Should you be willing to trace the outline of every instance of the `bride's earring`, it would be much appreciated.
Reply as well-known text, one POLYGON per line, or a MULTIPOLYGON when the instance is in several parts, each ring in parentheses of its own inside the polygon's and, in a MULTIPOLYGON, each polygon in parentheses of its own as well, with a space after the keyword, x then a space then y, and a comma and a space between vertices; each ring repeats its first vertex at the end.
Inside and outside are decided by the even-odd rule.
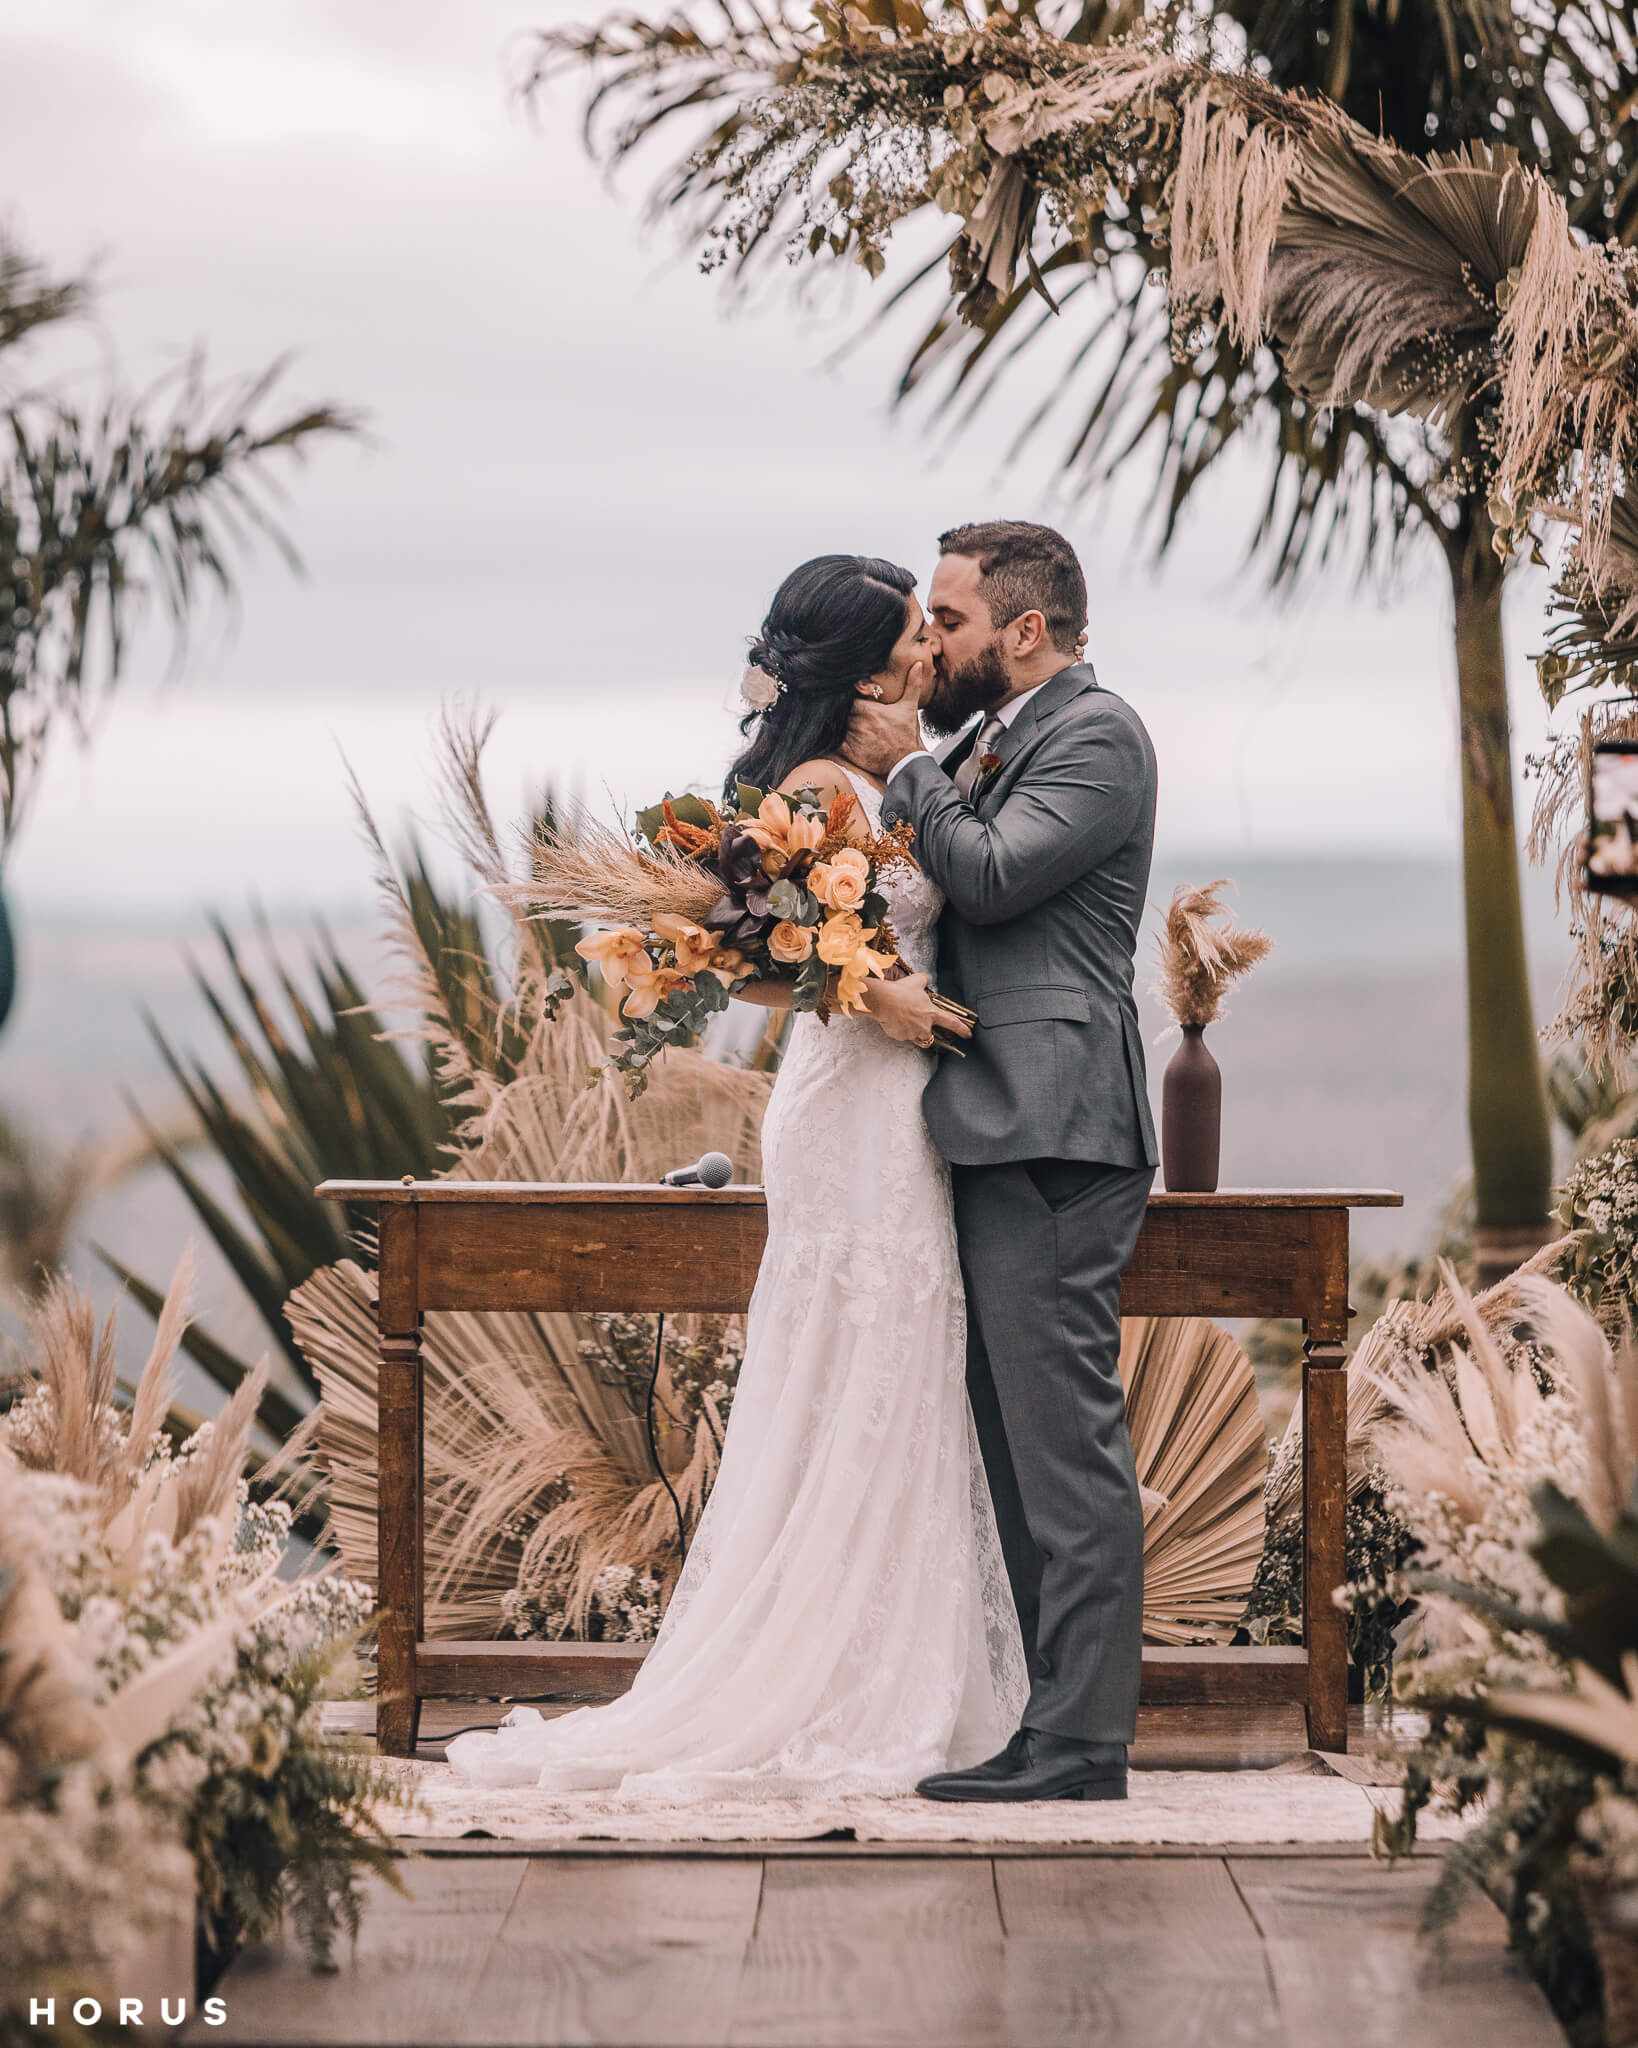
POLYGON ((869 693, 872 697, 878 700, 882 699, 883 693, 881 686, 877 685, 871 685, 869 693))

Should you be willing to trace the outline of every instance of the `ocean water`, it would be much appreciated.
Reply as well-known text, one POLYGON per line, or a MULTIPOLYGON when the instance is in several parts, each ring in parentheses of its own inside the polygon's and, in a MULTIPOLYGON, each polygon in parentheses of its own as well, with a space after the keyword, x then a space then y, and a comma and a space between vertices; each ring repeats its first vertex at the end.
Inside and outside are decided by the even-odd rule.
MULTIPOLYGON (((1150 899, 1159 906, 1177 882, 1233 878, 1236 915, 1273 936, 1276 950, 1242 985, 1209 1039, 1224 1074, 1223 1184, 1247 1186, 1347 1186, 1401 1190, 1405 1208, 1356 1215, 1353 1242, 1360 1253, 1387 1254, 1422 1246, 1465 1166, 1465 1032, 1459 875, 1453 861, 1423 860, 1247 860, 1228 856, 1157 863, 1150 899)), ((221 973, 206 921, 161 917, 143 925, 84 916, 34 919, 18 905, 22 994, 0 1041, 0 1106, 53 1146, 112 1137, 129 1122, 131 1103, 164 1126, 181 1105, 148 1030, 150 1016, 177 1049, 195 1054, 226 1080, 234 1071, 190 972, 190 957, 221 973)), ((161 1286, 186 1238, 200 1236, 185 1202, 161 1170, 143 1169, 90 1201, 75 1233, 70 1262, 105 1307, 119 1294, 93 1248, 100 1244, 161 1286)), ((267 1348, 260 1324, 224 1264, 201 1243, 197 1297, 201 1319, 214 1335, 250 1356, 267 1348)), ((1538 1017, 1550 1019, 1570 946, 1544 877, 1526 875, 1527 916, 1538 1017)), ((379 986, 386 972, 378 923, 368 910, 342 908, 327 915, 327 929, 367 986, 379 986)), ((1144 987, 1151 975, 1152 931, 1139 957, 1140 1005, 1157 1121, 1166 1019, 1144 987)), ((151 1331, 140 1308, 122 1309, 121 1356, 127 1372, 139 1369, 151 1331)), ((314 927, 284 918, 271 931, 282 958, 300 963, 314 927)), ((207 1409, 216 1403, 207 1381, 186 1366, 182 1396, 207 1409)), ((266 957, 248 916, 229 919, 253 963, 266 957)), ((205 1178, 231 1200, 224 1176, 204 1159, 205 1178)))

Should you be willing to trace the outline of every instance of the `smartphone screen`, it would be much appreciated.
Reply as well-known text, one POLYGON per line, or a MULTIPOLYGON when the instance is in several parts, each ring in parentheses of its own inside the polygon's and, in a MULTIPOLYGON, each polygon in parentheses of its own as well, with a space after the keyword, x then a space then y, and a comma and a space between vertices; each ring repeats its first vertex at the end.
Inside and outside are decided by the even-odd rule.
POLYGON ((1638 741, 1600 742, 1593 749, 1585 876, 1588 889, 1607 893, 1638 894, 1638 741))

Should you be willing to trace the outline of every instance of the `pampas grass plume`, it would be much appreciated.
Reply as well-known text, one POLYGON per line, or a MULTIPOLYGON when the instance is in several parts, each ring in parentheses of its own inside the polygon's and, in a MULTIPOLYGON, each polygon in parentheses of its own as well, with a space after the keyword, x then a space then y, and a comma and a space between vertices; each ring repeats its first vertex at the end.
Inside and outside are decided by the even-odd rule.
POLYGON ((1219 1017, 1229 987, 1267 955, 1274 942, 1263 932, 1230 925, 1221 892, 1234 886, 1224 877, 1198 888, 1181 886, 1174 891, 1157 948, 1160 977, 1152 988, 1180 1027, 1203 1027, 1219 1017))

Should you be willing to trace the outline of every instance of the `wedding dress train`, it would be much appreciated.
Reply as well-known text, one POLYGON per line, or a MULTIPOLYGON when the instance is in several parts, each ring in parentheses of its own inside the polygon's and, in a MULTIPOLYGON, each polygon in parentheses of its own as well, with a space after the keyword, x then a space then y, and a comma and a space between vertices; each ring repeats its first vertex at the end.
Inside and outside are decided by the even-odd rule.
MULTIPOLYGON (((494 1732, 458 1736, 447 1752, 458 1773, 485 1786, 528 1784, 661 1802, 908 1792, 928 1772, 970 1764, 1000 1748, 1016 1726, 1028 1691, 1025 1659, 964 1384, 965 1319, 946 1169, 927 1136, 919 1101, 932 1055, 889 1039, 867 1018, 796 1016, 762 1129, 769 1240, 748 1313, 746 1349, 716 1482, 655 1643, 627 1696, 550 1720, 516 1707, 494 1732)), ((913 967, 931 970, 939 895, 920 870, 901 869, 886 887, 901 952, 913 967)), ((854 779, 872 826, 879 830, 879 798, 854 779)))

